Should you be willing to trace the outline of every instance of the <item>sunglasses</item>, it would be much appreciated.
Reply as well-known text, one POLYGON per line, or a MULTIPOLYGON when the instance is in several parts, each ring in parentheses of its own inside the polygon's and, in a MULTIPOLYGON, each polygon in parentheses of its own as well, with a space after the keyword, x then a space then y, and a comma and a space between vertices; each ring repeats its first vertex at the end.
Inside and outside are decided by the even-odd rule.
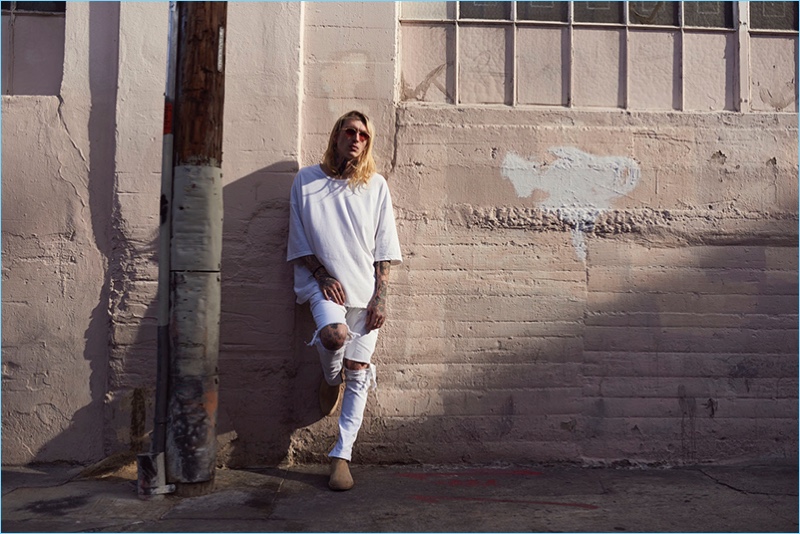
POLYGON ((366 132, 357 129, 352 127, 348 127, 343 129, 344 133, 349 137, 352 138, 358 135, 359 141, 367 141, 370 139, 370 135, 366 132))

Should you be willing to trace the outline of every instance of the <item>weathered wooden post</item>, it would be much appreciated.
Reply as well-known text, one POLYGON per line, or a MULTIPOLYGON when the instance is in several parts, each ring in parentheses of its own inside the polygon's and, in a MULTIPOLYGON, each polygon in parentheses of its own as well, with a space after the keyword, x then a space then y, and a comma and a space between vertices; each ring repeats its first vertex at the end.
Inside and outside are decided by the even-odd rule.
POLYGON ((179 2, 174 142, 174 165, 171 210, 172 227, 170 265, 170 325, 169 401, 166 454, 167 480, 176 484, 177 494, 198 495, 213 491, 216 456, 216 427, 218 396, 218 358, 220 303, 220 278, 223 212, 221 163, 222 154, 225 54, 226 2, 179 2))

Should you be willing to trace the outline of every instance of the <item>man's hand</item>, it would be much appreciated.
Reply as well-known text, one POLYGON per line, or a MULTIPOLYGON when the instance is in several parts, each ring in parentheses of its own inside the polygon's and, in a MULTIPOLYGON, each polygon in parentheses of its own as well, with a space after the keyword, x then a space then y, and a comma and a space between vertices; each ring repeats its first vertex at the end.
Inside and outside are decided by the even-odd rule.
POLYGON ((346 300, 346 295, 343 287, 339 281, 330 275, 322 264, 315 255, 308 255, 299 259, 308 269, 317 282, 325 298, 334 302, 340 305, 344 305, 346 300))
POLYGON ((366 327, 368 331, 381 328, 386 320, 386 303, 388 299, 388 281, 390 266, 390 262, 386 261, 382 261, 375 264, 376 270, 376 284, 374 294, 367 307, 366 323, 366 327))
POLYGON ((343 306, 345 304, 346 296, 344 289, 340 282, 328 274, 323 267, 318 275, 315 277, 325 298, 343 306))

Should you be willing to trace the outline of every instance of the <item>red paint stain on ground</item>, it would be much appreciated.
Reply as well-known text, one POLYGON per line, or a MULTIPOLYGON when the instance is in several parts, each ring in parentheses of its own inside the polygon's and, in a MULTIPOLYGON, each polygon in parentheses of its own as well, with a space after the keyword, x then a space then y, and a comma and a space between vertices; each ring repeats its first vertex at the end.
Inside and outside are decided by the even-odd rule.
POLYGON ((515 470, 477 469, 479 470, 470 470, 451 472, 414 473, 397 473, 397 476, 419 480, 427 480, 431 478, 475 476, 538 476, 543 473, 526 469, 515 470))
POLYGON ((439 480, 435 481, 435 484, 440 485, 444 485, 454 487, 467 487, 490 486, 496 486, 497 484, 496 480, 492 479, 487 480, 483 481, 475 479, 470 479, 464 480, 455 479, 451 480, 439 480))

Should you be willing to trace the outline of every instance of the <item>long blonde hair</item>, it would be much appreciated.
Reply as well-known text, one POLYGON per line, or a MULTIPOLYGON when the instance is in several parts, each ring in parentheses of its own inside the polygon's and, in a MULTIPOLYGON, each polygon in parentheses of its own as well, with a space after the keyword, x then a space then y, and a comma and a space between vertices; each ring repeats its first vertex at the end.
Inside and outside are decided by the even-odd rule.
POLYGON ((369 136, 361 155, 350 161, 343 174, 349 175, 348 185, 354 188, 358 186, 367 184, 369 180, 376 172, 376 166, 372 154, 372 145, 374 137, 373 125, 367 116, 359 111, 354 110, 346 113, 337 120, 330 134, 327 148, 322 159, 323 166, 327 167, 328 172, 339 173, 339 164, 336 147, 337 139, 344 122, 351 118, 363 122, 369 136))

